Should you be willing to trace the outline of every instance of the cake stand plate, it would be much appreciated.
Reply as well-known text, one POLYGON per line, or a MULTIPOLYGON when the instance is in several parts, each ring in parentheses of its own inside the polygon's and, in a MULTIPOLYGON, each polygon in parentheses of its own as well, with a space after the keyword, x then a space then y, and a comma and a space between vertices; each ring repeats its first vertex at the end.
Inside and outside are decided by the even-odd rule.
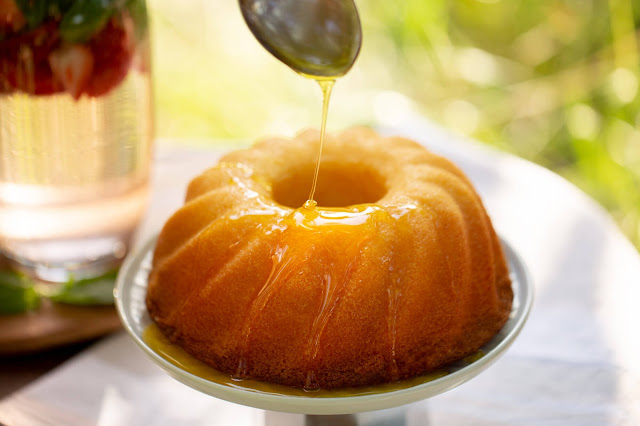
POLYGON ((209 395, 235 403, 262 409, 292 413, 324 415, 349 414, 391 408, 425 399, 450 390, 478 375, 490 366, 513 342, 523 327, 531 308, 533 297, 533 288, 524 264, 518 255, 506 241, 501 240, 510 269, 514 295, 512 309, 509 319, 500 332, 481 348, 484 355, 470 364, 450 367, 447 375, 415 386, 392 391, 362 395, 334 397, 292 396, 271 394, 254 390, 228 386, 210 381, 183 370, 167 360, 144 342, 143 337, 144 330, 153 322, 147 312, 145 301, 148 273, 150 272, 155 238, 134 255, 128 257, 120 271, 114 292, 117 309, 126 330, 151 359, 173 377, 184 384, 209 395))

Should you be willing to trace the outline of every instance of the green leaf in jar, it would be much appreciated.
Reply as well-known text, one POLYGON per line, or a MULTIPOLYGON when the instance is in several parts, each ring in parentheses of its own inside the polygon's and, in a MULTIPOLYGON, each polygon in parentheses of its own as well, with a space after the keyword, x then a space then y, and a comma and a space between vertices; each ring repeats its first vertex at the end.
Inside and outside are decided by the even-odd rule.
POLYGON ((122 1, 112 0, 77 0, 64 15, 60 24, 60 34, 63 40, 72 43, 80 43, 88 41, 93 35, 97 33, 104 27, 115 10, 117 10, 122 1))
POLYGON ((16 3, 24 15, 28 25, 28 27, 32 29, 36 27, 44 20, 47 15, 48 7, 48 0, 16 0, 16 3))
POLYGON ((146 0, 128 0, 126 5, 133 20, 135 27, 135 34, 137 40, 141 40, 144 38, 147 31, 148 21, 147 9, 146 4, 146 0))
POLYGON ((110 305, 114 303, 113 291, 118 270, 112 270, 101 276, 94 278, 80 280, 76 281, 72 279, 52 293, 47 295, 48 298, 56 302, 78 305, 110 305))
POLYGON ((48 15, 57 19, 58 19, 65 13, 69 10, 74 3, 74 0, 48 0, 48 15))
POLYGON ((33 310, 38 307, 40 299, 34 288, 34 283, 23 275, 15 271, 2 269, 0 272, 0 314, 8 315, 13 314, 17 314, 33 310))

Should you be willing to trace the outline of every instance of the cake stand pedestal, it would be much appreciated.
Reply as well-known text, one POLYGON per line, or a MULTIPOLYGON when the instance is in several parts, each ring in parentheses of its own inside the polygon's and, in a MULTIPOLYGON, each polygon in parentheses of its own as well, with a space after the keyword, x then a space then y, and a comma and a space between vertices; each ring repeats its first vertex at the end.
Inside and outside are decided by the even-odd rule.
MULTIPOLYGON (((275 412, 271 411, 266 413, 265 418, 265 426, 384 426, 406 426, 410 424, 407 418, 407 411, 405 406, 378 411, 354 414, 332 415, 309 415, 275 412)), ((414 424, 424 424, 421 421, 414 424)))

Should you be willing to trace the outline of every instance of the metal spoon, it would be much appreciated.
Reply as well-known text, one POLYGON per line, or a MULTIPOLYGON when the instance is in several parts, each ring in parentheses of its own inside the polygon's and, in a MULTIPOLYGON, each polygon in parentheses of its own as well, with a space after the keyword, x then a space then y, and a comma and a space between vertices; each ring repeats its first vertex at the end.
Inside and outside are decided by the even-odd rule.
POLYGON ((353 0, 238 0, 245 21, 254 35, 263 46, 278 59, 297 72, 312 77, 329 78, 342 76, 351 68, 360 50, 362 39, 362 33, 358 11, 353 0))

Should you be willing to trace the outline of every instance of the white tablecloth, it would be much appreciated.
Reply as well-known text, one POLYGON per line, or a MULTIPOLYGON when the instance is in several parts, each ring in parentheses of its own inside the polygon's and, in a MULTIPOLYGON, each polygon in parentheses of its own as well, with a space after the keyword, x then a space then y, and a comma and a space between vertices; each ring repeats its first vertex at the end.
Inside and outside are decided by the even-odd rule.
MULTIPOLYGON (((457 138, 436 127, 423 123, 394 133, 406 134, 456 162, 471 177, 482 197, 497 230, 520 253, 532 275, 536 295, 530 319, 511 349, 489 370, 467 383, 438 397, 396 409, 340 418, 341 424, 464 425, 640 425, 640 256, 601 207, 560 177, 538 166, 457 138)), ((104 340, 0 403, 0 423, 33 425, 289 425, 322 424, 322 419, 264 411, 236 405, 209 397, 176 382, 154 365, 123 331, 104 340)), ((180 205, 187 180, 215 162, 219 152, 179 148, 160 148, 156 156, 152 206, 140 232, 140 242, 157 232, 170 213, 180 205)))

